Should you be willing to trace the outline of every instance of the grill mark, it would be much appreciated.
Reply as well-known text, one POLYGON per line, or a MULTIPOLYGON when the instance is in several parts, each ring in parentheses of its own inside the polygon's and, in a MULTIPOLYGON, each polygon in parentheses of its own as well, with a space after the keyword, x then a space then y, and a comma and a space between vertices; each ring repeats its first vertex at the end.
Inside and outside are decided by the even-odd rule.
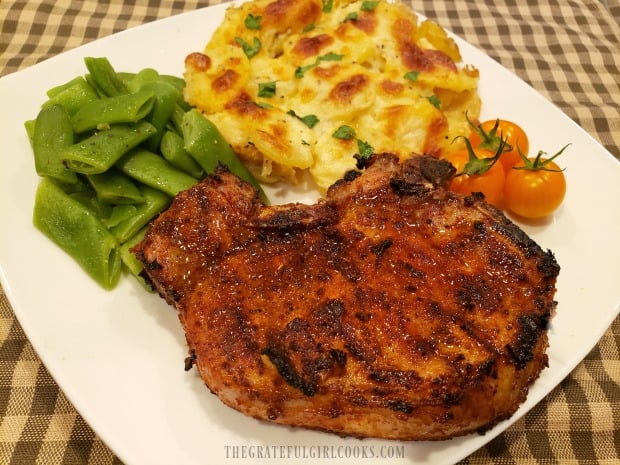
POLYGON ((388 403, 389 408, 394 411, 406 414, 410 414, 414 411, 414 407, 411 403, 401 400, 389 400, 388 403))
POLYGON ((544 278, 548 280, 554 280, 559 275, 560 267, 555 258, 553 252, 549 250, 545 251, 541 249, 539 245, 520 228, 505 217, 503 213, 493 207, 489 207, 496 216, 497 220, 491 223, 493 230, 509 239, 511 243, 518 247, 524 253, 524 258, 529 259, 533 257, 539 257, 537 260, 537 270, 542 273, 544 278))
POLYGON ((518 327, 514 342, 507 345, 507 349, 514 360, 517 368, 522 369, 533 359, 534 353, 534 349, 538 342, 543 331, 545 331, 548 324, 549 314, 540 316, 536 315, 523 315, 519 317, 517 321, 518 327))
POLYGON ((342 334, 342 320, 345 310, 342 302, 337 300, 329 300, 323 305, 318 307, 310 314, 308 319, 297 317, 291 320, 282 331, 268 335, 267 345, 261 351, 261 355, 266 355, 276 368, 280 376, 292 387, 299 390, 306 396, 311 397, 315 395, 319 389, 324 378, 330 376, 339 376, 347 362, 347 353, 336 347, 327 347, 321 341, 331 342, 338 339, 342 334))
POLYGON ((476 331, 475 326, 475 322, 461 315, 450 314, 448 315, 451 322, 464 332, 477 344, 482 347, 485 351, 500 358, 503 354, 495 345, 492 338, 486 336, 484 332, 476 331))
POLYGON ((458 286, 455 292, 455 301, 468 311, 472 311, 477 308, 485 312, 494 312, 502 302, 502 298, 497 293, 493 285, 486 280, 482 275, 471 276, 460 274, 457 277, 458 286))
POLYGON ((371 250, 373 254, 375 254, 379 259, 385 251, 393 245, 393 240, 391 239, 387 239, 382 241, 382 242, 375 246, 371 246, 371 250))

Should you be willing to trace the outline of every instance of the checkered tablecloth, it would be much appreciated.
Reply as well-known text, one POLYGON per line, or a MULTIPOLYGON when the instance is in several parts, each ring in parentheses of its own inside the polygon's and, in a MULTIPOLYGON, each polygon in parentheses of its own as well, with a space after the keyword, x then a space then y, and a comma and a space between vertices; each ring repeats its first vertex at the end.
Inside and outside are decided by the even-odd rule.
MULTIPOLYGON (((478 47, 526 81, 561 109, 620 160, 620 4, 618 0, 600 1, 593 0, 547 1, 489 0, 485 2, 458 0, 412 0, 412 7, 478 47)), ((465 464, 620 464, 620 321, 618 317, 591 353, 549 396, 504 433, 460 463, 465 464)), ((81 418, 48 373, 26 338, 4 294, 0 288, 0 464, 111 464, 120 462, 81 418)), ((66 50, 125 29, 168 16, 219 2, 162 0, 136 1, 0 0, 0 76, 20 70, 66 50)))

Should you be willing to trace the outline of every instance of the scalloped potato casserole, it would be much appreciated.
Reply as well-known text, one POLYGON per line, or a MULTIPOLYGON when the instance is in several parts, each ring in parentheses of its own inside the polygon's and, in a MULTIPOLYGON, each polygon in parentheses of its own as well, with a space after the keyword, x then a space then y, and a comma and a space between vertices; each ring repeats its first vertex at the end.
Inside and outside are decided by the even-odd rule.
POLYGON ((478 70, 462 63, 458 46, 439 25, 429 20, 421 20, 405 3, 384 1, 308 0, 255 0, 227 8, 224 19, 202 52, 191 53, 185 60, 186 100, 201 110, 219 129, 225 138, 258 178, 265 182, 298 180, 302 171, 308 170, 322 192, 356 165, 356 154, 391 152, 404 159, 417 154, 438 156, 460 145, 454 137, 470 134, 466 116, 474 120, 479 117, 478 70))

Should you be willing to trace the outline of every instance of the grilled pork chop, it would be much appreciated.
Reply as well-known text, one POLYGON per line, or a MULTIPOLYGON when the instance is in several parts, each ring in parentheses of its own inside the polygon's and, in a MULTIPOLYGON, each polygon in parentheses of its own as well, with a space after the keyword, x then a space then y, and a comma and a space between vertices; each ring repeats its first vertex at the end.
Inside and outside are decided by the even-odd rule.
POLYGON ((223 169, 176 197, 170 208, 154 221, 142 242, 134 250, 160 295, 177 308, 190 350, 189 365, 195 364, 208 388, 226 404, 250 416, 272 422, 324 430, 344 435, 412 440, 444 439, 487 428, 512 415, 526 396, 529 387, 546 365, 547 324, 554 307, 555 281, 560 269, 551 252, 546 252, 500 212, 477 195, 463 197, 441 187, 455 172, 450 164, 427 157, 415 157, 403 162, 385 153, 371 158, 362 174, 350 174, 330 188, 325 199, 313 205, 295 204, 265 206, 251 187, 223 169))

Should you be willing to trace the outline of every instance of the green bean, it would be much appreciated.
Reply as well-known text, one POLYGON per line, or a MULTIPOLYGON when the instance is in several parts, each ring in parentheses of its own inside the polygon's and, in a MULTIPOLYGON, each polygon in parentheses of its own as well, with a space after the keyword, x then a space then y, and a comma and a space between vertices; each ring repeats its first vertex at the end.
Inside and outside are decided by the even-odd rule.
POLYGON ((116 74, 119 79, 125 86, 130 93, 139 90, 136 88, 132 88, 129 83, 133 80, 136 75, 136 73, 123 71, 116 71, 116 74))
POLYGON ((155 70, 151 68, 145 68, 130 76, 127 74, 126 86, 130 92, 136 92, 140 90, 146 83, 154 82, 159 80, 159 73, 155 70))
POLYGON ((169 75, 160 75, 160 80, 168 83, 172 85, 178 89, 179 93, 178 105, 184 112, 188 111, 192 108, 190 104, 186 102, 183 95, 183 91, 185 86, 185 82, 183 78, 178 77, 169 75))
POLYGON ((77 183, 77 175, 66 168, 61 157, 62 151, 73 145, 73 131, 69 114, 62 105, 53 105, 41 109, 36 118, 32 135, 32 145, 36 172, 41 176, 49 176, 64 183, 77 183))
POLYGON ((106 96, 110 97, 128 93, 128 89, 119 77, 107 58, 103 57, 99 58, 89 57, 85 57, 84 61, 87 68, 90 73, 90 77, 96 88, 106 96))
POLYGON ((78 76, 62 84, 55 86, 51 88, 46 91, 46 95, 51 98, 72 87, 77 84, 81 81, 84 81, 84 78, 82 76, 78 76))
POLYGON ((98 99, 83 105, 72 117, 73 128, 76 133, 81 133, 92 129, 105 127, 107 125, 118 123, 135 123, 145 118, 151 111, 154 107, 155 99, 153 92, 147 90, 130 94, 124 94, 113 97, 98 99))
POLYGON ((130 178, 114 169, 110 169, 102 173, 86 175, 89 182, 95 191, 100 202, 108 204, 132 204, 143 203, 144 200, 138 188, 130 178))
POLYGON ((197 163, 187 152, 184 147, 184 141, 182 137, 174 131, 166 130, 163 135, 161 141, 160 150, 164 158, 175 167, 180 169, 192 176, 198 179, 204 175, 202 168, 197 163))
POLYGON ((79 202, 71 197, 49 178, 44 178, 40 183, 36 192, 33 216, 33 223, 39 230, 66 252, 97 282, 105 289, 112 289, 116 284, 120 276, 121 264, 117 240, 91 211, 79 202))
POLYGON ((172 200, 170 196, 160 191, 144 185, 139 187, 142 195, 145 201, 141 204, 126 206, 135 208, 135 212, 128 218, 111 227, 110 231, 117 239, 120 243, 124 243, 146 225, 158 214, 166 208, 172 200))
POLYGON ((146 150, 139 148, 128 153, 119 160, 115 165, 121 172, 143 184, 166 193, 171 196, 173 196, 197 183, 199 181, 182 171, 178 170, 162 157, 156 154, 146 150))
POLYGON ((111 167, 126 153, 144 141, 156 131, 155 127, 144 121, 133 124, 112 126, 108 129, 100 131, 89 137, 73 145, 62 152, 62 157, 66 165, 71 169, 79 173, 88 174, 102 173, 111 167))
POLYGON ((146 281, 141 274, 142 274, 144 268, 142 263, 130 249, 141 241, 144 237, 148 228, 144 227, 128 240, 120 246, 120 253, 122 262, 130 273, 149 291, 153 292, 153 287, 149 284, 146 281))
POLYGON ((134 214, 135 214, 135 207, 131 204, 121 204, 117 205, 106 203, 101 201, 95 190, 88 181, 87 176, 78 176, 78 183, 73 185, 63 186, 63 190, 73 199, 78 201, 92 212, 108 229, 134 214))
POLYGON ((94 190, 89 187, 87 191, 82 191, 71 194, 71 196, 77 199, 94 213, 106 227, 110 230, 130 220, 140 214, 139 207, 145 200, 140 186, 136 186, 139 190, 139 194, 142 201, 140 204, 136 203, 132 204, 110 204, 101 201, 94 190))
POLYGON ((42 107, 51 106, 57 104, 62 105, 70 115, 74 114, 83 106, 98 99, 98 94, 87 82, 83 77, 79 77, 64 85, 58 86, 52 90, 48 91, 49 99, 43 103, 42 107))
POLYGON ((143 85, 143 91, 149 91, 153 93, 154 97, 154 104, 151 112, 146 118, 157 130, 145 143, 145 148, 152 151, 159 151, 160 144, 164 129, 171 117, 181 93, 172 85, 161 81, 149 82, 143 85))
POLYGON ((171 127, 180 135, 183 135, 183 119, 186 113, 186 112, 181 105, 177 104, 175 107, 173 112, 171 116, 170 123, 171 127))
POLYGON ((26 131, 28 137, 31 144, 32 145, 34 134, 34 130, 36 122, 35 118, 32 120, 28 120, 24 122, 24 127, 26 131))
POLYGON ((66 184, 62 185, 62 190, 72 198, 78 201, 83 205, 90 210, 100 219, 103 224, 107 226, 106 222, 104 220, 109 217, 112 213, 113 206, 111 205, 100 202, 95 191, 85 177, 78 175, 78 182, 74 184, 66 184))
POLYGON ((267 202, 267 198, 258 182, 246 166, 239 159, 231 147, 225 140, 215 125, 205 117, 196 108, 185 113, 182 124, 185 147, 187 151, 207 173, 212 173, 219 164, 227 166, 230 171, 256 188, 263 201, 267 202))
POLYGON ((104 225, 109 229, 111 229, 132 218, 137 214, 138 210, 136 204, 120 204, 111 206, 110 211, 106 217, 101 218, 104 225))
POLYGON ((183 78, 170 75, 160 74, 155 70, 151 68, 146 68, 134 74, 128 73, 117 73, 122 79, 130 92, 135 92, 143 88, 146 84, 155 83, 164 83, 172 86, 178 90, 178 96, 177 103, 186 111, 191 108, 184 99, 182 93, 185 86, 185 82, 183 78))
POLYGON ((176 87, 179 91, 183 90, 185 86, 185 82, 184 79, 176 76, 171 75, 161 74, 159 79, 170 84, 176 87))
POLYGON ((89 187, 87 190, 82 190, 74 192, 68 192, 64 189, 71 198, 78 201, 87 208, 108 228, 110 227, 110 218, 114 212, 115 206, 103 203, 98 199, 96 194, 93 189, 89 187))

